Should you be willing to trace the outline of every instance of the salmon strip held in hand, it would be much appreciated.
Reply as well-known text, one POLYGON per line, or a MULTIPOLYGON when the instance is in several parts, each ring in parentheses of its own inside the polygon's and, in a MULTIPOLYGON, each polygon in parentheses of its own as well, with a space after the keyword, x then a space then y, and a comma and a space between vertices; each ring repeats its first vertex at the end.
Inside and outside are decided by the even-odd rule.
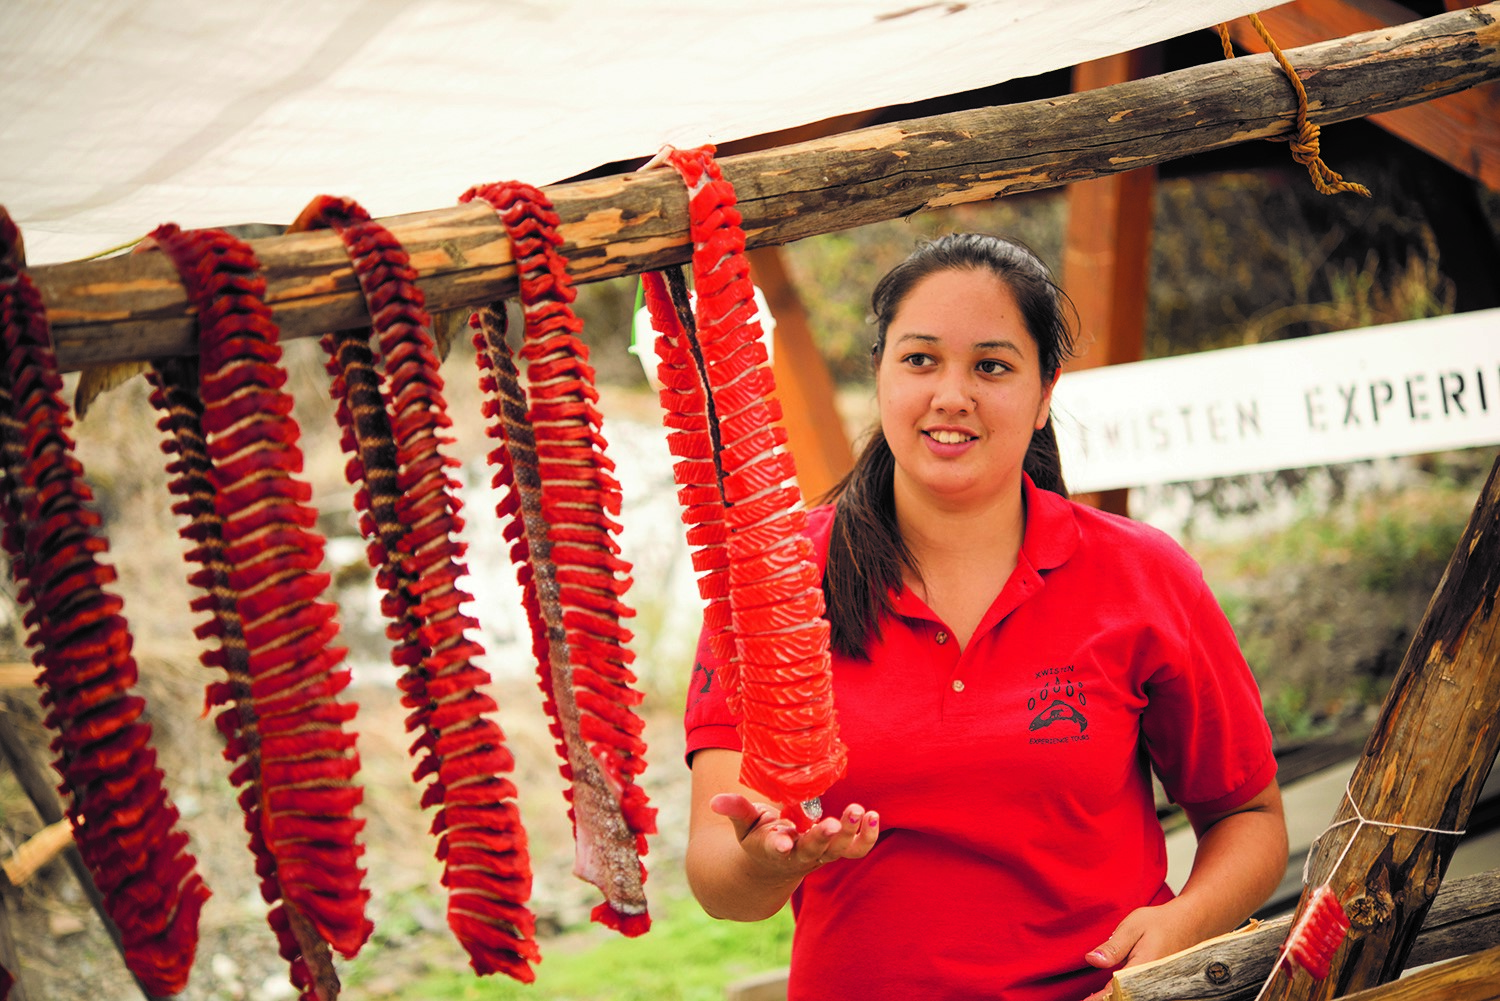
POLYGON ((631 581, 616 540, 621 494, 607 457, 587 348, 578 336, 583 326, 569 307, 576 295, 559 252, 558 218, 539 189, 514 182, 473 187, 462 200, 482 199, 494 207, 511 238, 525 323, 521 358, 527 362, 526 396, 507 342, 503 302, 472 317, 482 387, 493 396, 485 410, 494 421, 488 433, 502 442, 491 454, 495 486, 508 488, 499 506, 523 589, 545 703, 560 753, 575 834, 575 874, 598 887, 606 899, 593 910, 592 918, 627 935, 640 935, 651 926, 644 892, 646 835, 656 833, 656 814, 636 780, 645 767, 643 723, 633 708, 642 700, 631 671, 630 632, 619 623, 634 612, 621 600, 631 581))
POLYGON ((848 754, 838 735, 820 577, 810 542, 803 536, 807 521, 783 429, 755 307, 734 190, 706 147, 671 151, 665 157, 687 184, 696 303, 690 307, 680 284, 669 290, 662 274, 643 274, 645 297, 655 328, 661 398, 676 478, 701 595, 707 603, 705 622, 731 710, 741 715, 742 782, 776 801, 801 830, 815 820, 817 798, 844 773, 848 754))

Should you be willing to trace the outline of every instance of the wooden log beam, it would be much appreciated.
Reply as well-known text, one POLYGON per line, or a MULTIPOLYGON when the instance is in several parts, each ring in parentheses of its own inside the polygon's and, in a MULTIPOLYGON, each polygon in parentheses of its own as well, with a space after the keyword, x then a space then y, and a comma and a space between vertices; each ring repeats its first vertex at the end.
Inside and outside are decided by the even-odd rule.
MULTIPOLYGON (((1292 921, 1290 915, 1209 940, 1181 953, 1116 973, 1112 986, 1113 1001, 1252 1001, 1268 976, 1292 921)), ((1500 945, 1500 869, 1445 883, 1429 911, 1409 958, 1412 965, 1435 963, 1500 945)))
POLYGON ((1500 464, 1497 460, 1403 661, 1328 832, 1315 846, 1299 911, 1306 906, 1312 888, 1328 882, 1343 903, 1353 926, 1347 941, 1334 956, 1329 977, 1319 984, 1303 976, 1293 981, 1287 997, 1326 999, 1388 982, 1399 976, 1461 835, 1454 833, 1464 828, 1500 747, 1500 508, 1500 464))
MULTIPOLYGON (((1241 143, 1288 136, 1294 115, 1290 86, 1268 55, 1216 62, 1080 94, 886 125, 723 159, 724 174, 737 186, 750 248, 773 245, 922 211, 1071 183, 1241 143)), ((1310 120, 1325 125, 1420 103, 1500 77, 1500 2, 1294 50, 1291 57, 1310 88, 1310 120)), ((165 256, 151 254, 33 268, 51 317, 62 368, 193 353, 193 325, 182 288, 165 256)), ((669 170, 556 185, 546 189, 562 219, 563 250, 575 281, 595 281, 687 261, 689 254, 685 198, 679 181, 669 170)), ((504 232, 487 205, 472 204, 382 219, 409 251, 431 310, 474 307, 515 293, 515 274, 504 232)), ((365 306, 341 242, 331 231, 252 240, 268 279, 268 298, 285 338, 366 326, 365 306)))

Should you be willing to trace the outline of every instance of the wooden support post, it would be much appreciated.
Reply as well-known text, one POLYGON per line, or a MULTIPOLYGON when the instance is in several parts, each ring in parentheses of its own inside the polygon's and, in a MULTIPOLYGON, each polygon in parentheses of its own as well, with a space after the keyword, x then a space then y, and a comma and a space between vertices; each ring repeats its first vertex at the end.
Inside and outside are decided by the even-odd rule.
MULTIPOLYGON (((1112 985, 1112 1001, 1252 1001, 1266 980, 1293 919, 1289 915, 1223 935, 1163 959, 1117 972, 1112 985)), ((1410 957, 1412 964, 1438 963, 1500 944, 1500 868, 1443 884, 1419 933, 1410 957)))
MULTIPOLYGON (((1068 185, 1068 219, 1062 265, 1062 280, 1076 308, 1085 353, 1068 366, 1071 371, 1141 360, 1147 305, 1156 172, 1154 165, 1068 185)), ((1153 75, 1160 69, 1160 50, 1154 46, 1076 65, 1073 71, 1074 93, 1098 89, 1153 75)), ((1079 497, 1109 512, 1128 514, 1128 490, 1116 489, 1079 497)))
POLYGON ((779 247, 766 247, 747 251, 752 281, 762 289, 775 324, 773 335, 773 374, 788 436, 788 446, 795 461, 800 489, 809 505, 831 488, 851 469, 854 455, 835 403, 835 386, 825 361, 814 342, 803 303, 785 269, 779 247))
MULTIPOLYGON (((1080 94, 883 125, 776 149, 723 158, 723 173, 737 188, 749 248, 768 246, 938 208, 1064 185, 1246 142, 1287 136, 1294 125, 1285 76, 1268 56, 1214 62, 1080 94)), ((1500 2, 1291 52, 1300 72, 1318 77, 1310 120, 1320 125, 1416 104, 1500 77, 1500 2)), ((193 319, 181 282, 164 254, 146 254, 31 268, 48 309, 60 368, 192 354, 196 350, 193 319)), ((596 281, 685 262, 691 254, 682 182, 665 170, 551 185, 545 190, 563 221, 558 228, 575 282, 596 281)), ((482 305, 515 295, 515 270, 505 232, 487 204, 469 204, 380 220, 407 249, 430 310, 440 312, 482 305)), ((368 326, 368 313, 342 242, 328 231, 251 240, 267 281, 267 297, 284 340, 368 326)))
POLYGON ((1354 925, 1347 940, 1334 957, 1328 979, 1318 983, 1303 975, 1292 981, 1288 999, 1327 999, 1387 982, 1399 976, 1440 883, 1466 822, 1500 748, 1500 518, 1500 463, 1498 459, 1410 646, 1328 832, 1315 845, 1299 911, 1306 906, 1312 888, 1330 882, 1354 925))

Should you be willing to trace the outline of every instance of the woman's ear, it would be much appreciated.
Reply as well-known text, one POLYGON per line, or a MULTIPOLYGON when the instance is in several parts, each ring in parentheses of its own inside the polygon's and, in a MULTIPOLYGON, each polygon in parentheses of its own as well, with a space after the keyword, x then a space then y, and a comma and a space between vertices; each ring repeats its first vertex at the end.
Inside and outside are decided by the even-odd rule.
POLYGON ((1045 426, 1050 417, 1051 398, 1061 372, 1060 368, 1044 386, 1034 424, 1034 430, 1039 430, 1045 426))

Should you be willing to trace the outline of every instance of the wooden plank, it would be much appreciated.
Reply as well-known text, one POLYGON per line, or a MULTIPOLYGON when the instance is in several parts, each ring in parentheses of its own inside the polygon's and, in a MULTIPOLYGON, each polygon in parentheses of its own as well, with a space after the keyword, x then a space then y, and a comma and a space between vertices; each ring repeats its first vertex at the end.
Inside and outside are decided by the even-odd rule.
POLYGON ((28 662, 5 662, 0 664, 0 690, 7 689, 21 689, 33 687, 39 674, 39 668, 28 662))
POLYGON ((1345 995, 1346 1001, 1495 1001, 1500 998, 1500 946, 1478 954, 1449 962, 1417 973, 1387 985, 1345 995))
POLYGON ((48 825, 27 840, 2 865, 4 876, 11 886, 23 886, 39 870, 63 852, 73 841, 72 824, 66 819, 48 825))
MULTIPOLYGON (((1067 366, 1069 371, 1142 360, 1148 296, 1150 253, 1157 168, 1148 166, 1068 185, 1068 216, 1062 260, 1062 280, 1076 309, 1084 353, 1067 366)), ((1080 93, 1151 76, 1160 68, 1160 47, 1151 47, 1081 64, 1073 70, 1073 91, 1080 93)), ((1128 489, 1114 489, 1079 498, 1113 514, 1128 515, 1128 489)))
POLYGON ((785 269, 778 247, 765 247, 746 252, 753 282, 762 289, 774 321, 772 367, 790 450, 796 465, 798 484, 804 497, 810 504, 834 486, 853 466, 853 453, 835 402, 835 386, 825 361, 814 341, 803 303, 785 269))
MULTIPOLYGON (((1495 190, 1500 190, 1500 85, 1487 84, 1413 107, 1370 116, 1371 122, 1495 190)), ((1408 8, 1388 0, 1297 0, 1260 13, 1261 22, 1283 50, 1357 32, 1378 30, 1408 22, 1416 16, 1408 8)), ((1231 35, 1238 47, 1258 54, 1268 49, 1247 19, 1238 19, 1230 24, 1231 35)), ((1306 82, 1316 83, 1317 77, 1293 61, 1306 82)), ((1454 5, 1450 0, 1449 9, 1464 9, 1473 4, 1454 5)), ((1330 165, 1338 170, 1336 148, 1330 165)))
MULTIPOLYGON (((1167 958, 1117 972, 1112 983, 1113 1001, 1176 1001, 1181 998, 1202 1001, 1249 1001, 1254 998, 1269 974, 1292 920, 1290 915, 1218 937, 1167 958)), ((1409 957, 1412 964, 1435 963, 1500 944, 1500 869, 1447 883, 1440 889, 1409 957)))
MULTIPOLYGON (((884 125, 786 147, 723 159, 724 174, 737 186, 749 247, 767 246, 937 208, 1104 176, 1240 143, 1286 135, 1293 117, 1284 76, 1268 55, 1214 62, 1081 94, 884 125)), ((1314 82, 1310 118, 1323 125, 1431 100, 1500 77, 1500 1, 1297 51, 1293 58, 1314 82)), ((48 304, 61 368, 192 353, 193 329, 184 293, 165 255, 146 254, 38 267, 31 272, 48 304)), ((575 281, 595 281, 683 262, 689 257, 685 200, 679 179, 667 170, 559 184, 546 189, 561 217, 562 249, 575 281)), ((515 277, 507 239, 489 207, 472 204, 382 219, 410 253, 431 310, 471 308, 515 293, 515 277)), ((266 275, 269 301, 284 337, 303 337, 367 324, 365 307, 342 244, 330 231, 252 240, 266 275)))

